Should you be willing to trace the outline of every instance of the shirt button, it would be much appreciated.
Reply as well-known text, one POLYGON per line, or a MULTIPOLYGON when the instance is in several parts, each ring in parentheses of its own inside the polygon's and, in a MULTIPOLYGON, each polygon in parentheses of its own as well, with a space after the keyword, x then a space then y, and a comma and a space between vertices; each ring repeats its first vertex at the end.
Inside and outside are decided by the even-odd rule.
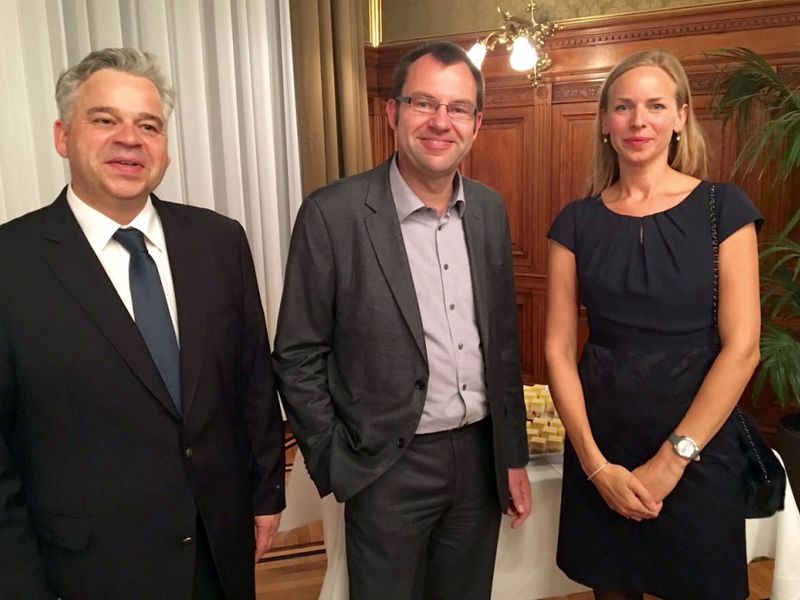
POLYGON ((463 343, 459 343, 458 346, 457 346, 459 350, 462 350, 463 348, 463 343))
POLYGON ((451 311, 454 310, 455 306, 454 304, 451 304, 450 303, 449 308, 451 311))
POLYGON ((462 390, 466 390, 467 389, 467 385, 466 384, 462 384, 462 390))
POLYGON ((444 264, 443 267, 444 270, 448 270, 449 269, 449 265, 448 264, 444 264))
POLYGON ((186 447, 185 454, 186 458, 191 459, 193 456, 193 449, 192 447, 188 447, 187 449, 186 447))
POLYGON ((421 391, 425 389, 425 382, 421 380, 417 380, 414 384, 416 389, 421 391))
POLYGON ((187 536, 181 540, 181 544, 185 546, 193 545, 194 541, 193 537, 189 536, 187 536))
POLYGON ((397 440, 397 447, 402 449, 405 445, 405 441, 402 437, 397 440))
POLYGON ((441 231, 443 227, 443 225, 438 225, 437 228, 438 231, 441 231))

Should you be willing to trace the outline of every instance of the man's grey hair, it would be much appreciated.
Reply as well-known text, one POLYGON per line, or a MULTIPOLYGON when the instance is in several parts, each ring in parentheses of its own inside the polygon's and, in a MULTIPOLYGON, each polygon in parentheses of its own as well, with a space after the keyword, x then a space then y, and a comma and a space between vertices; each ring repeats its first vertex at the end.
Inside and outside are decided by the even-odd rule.
POLYGON ((107 48, 91 52, 76 65, 62 72, 57 80, 55 96, 60 120, 66 124, 70 121, 78 88, 95 72, 105 69, 111 69, 138 76, 147 77, 155 86, 159 93, 165 118, 168 121, 174 106, 176 93, 156 62, 155 57, 149 53, 132 48, 107 48))

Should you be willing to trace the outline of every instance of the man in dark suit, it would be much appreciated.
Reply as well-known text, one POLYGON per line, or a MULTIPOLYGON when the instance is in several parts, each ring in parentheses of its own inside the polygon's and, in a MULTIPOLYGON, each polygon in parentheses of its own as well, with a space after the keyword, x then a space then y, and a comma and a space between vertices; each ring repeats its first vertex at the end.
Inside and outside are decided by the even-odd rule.
POLYGON ((71 181, 53 204, 0 226, 0 598, 61 598, 65 600, 254 599, 254 563, 269 547, 284 506, 282 421, 274 390, 267 334, 251 256, 242 226, 210 211, 161 201, 150 193, 160 183, 169 162, 165 129, 175 96, 149 55, 128 48, 96 51, 59 77, 56 94, 61 118, 55 124, 55 149, 69 161, 71 181))
POLYGON ((412 52, 399 62, 386 112, 399 148, 394 157, 376 169, 339 181, 310 195, 301 206, 293 233, 274 354, 281 395, 311 476, 322 496, 332 491, 345 505, 346 541, 351 598, 358 600, 393 599, 484 599, 489 598, 501 510, 510 513, 519 526, 531 511, 530 489, 525 468, 528 459, 509 228, 504 202, 497 193, 457 172, 477 135, 482 119, 483 79, 461 48, 449 43, 431 43, 412 52))

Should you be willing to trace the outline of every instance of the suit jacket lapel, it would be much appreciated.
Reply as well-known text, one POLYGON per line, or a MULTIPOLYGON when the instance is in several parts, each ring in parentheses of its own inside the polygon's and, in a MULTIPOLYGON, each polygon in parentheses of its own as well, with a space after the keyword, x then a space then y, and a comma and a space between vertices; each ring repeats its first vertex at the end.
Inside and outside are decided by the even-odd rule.
POLYGON ((193 233, 191 223, 174 209, 171 205, 160 200, 153 194, 152 199, 161 220, 164 231, 177 305, 180 350, 182 403, 184 418, 188 415, 194 398, 199 378, 206 337, 207 323, 207 282, 205 276, 205 257, 199 236, 193 233))
POLYGON ((103 333, 136 375, 165 408, 176 419, 180 418, 140 333, 66 203, 66 188, 51 207, 46 226, 45 238, 55 243, 51 250, 44 258, 56 276, 84 309, 89 317, 103 333))
POLYGON ((368 233, 382 271, 400 310, 411 332, 420 352, 427 362, 427 356, 423 328, 413 281, 396 210, 390 189, 389 176, 391 159, 374 170, 367 193, 366 204, 375 212, 367 217, 365 221, 368 233))
POLYGON ((484 214, 484 207, 476 196, 476 191, 467 179, 463 178, 465 197, 464 225, 471 272, 475 311, 481 340, 485 352, 487 352, 489 339, 488 334, 488 318, 489 312, 487 283, 489 279, 487 270, 486 253, 486 234, 484 214))

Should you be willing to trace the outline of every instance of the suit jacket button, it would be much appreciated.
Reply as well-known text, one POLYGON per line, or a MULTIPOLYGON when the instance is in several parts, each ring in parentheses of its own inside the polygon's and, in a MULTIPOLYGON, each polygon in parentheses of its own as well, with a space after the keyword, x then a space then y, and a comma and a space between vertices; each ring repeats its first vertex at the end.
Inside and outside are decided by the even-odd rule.
POLYGON ((424 381, 422 380, 417 380, 415 383, 415 388, 420 391, 424 390, 426 386, 424 381))
POLYGON ((403 448, 405 445, 405 439, 401 437, 401 438, 398 439, 397 443, 397 447, 399 448, 403 448))
POLYGON ((181 540, 181 544, 185 546, 193 545, 194 541, 193 537, 189 536, 187 536, 181 540))
POLYGON ((185 454, 186 458, 191 459, 193 456, 193 451, 192 447, 188 447, 187 449, 186 447, 185 454))

